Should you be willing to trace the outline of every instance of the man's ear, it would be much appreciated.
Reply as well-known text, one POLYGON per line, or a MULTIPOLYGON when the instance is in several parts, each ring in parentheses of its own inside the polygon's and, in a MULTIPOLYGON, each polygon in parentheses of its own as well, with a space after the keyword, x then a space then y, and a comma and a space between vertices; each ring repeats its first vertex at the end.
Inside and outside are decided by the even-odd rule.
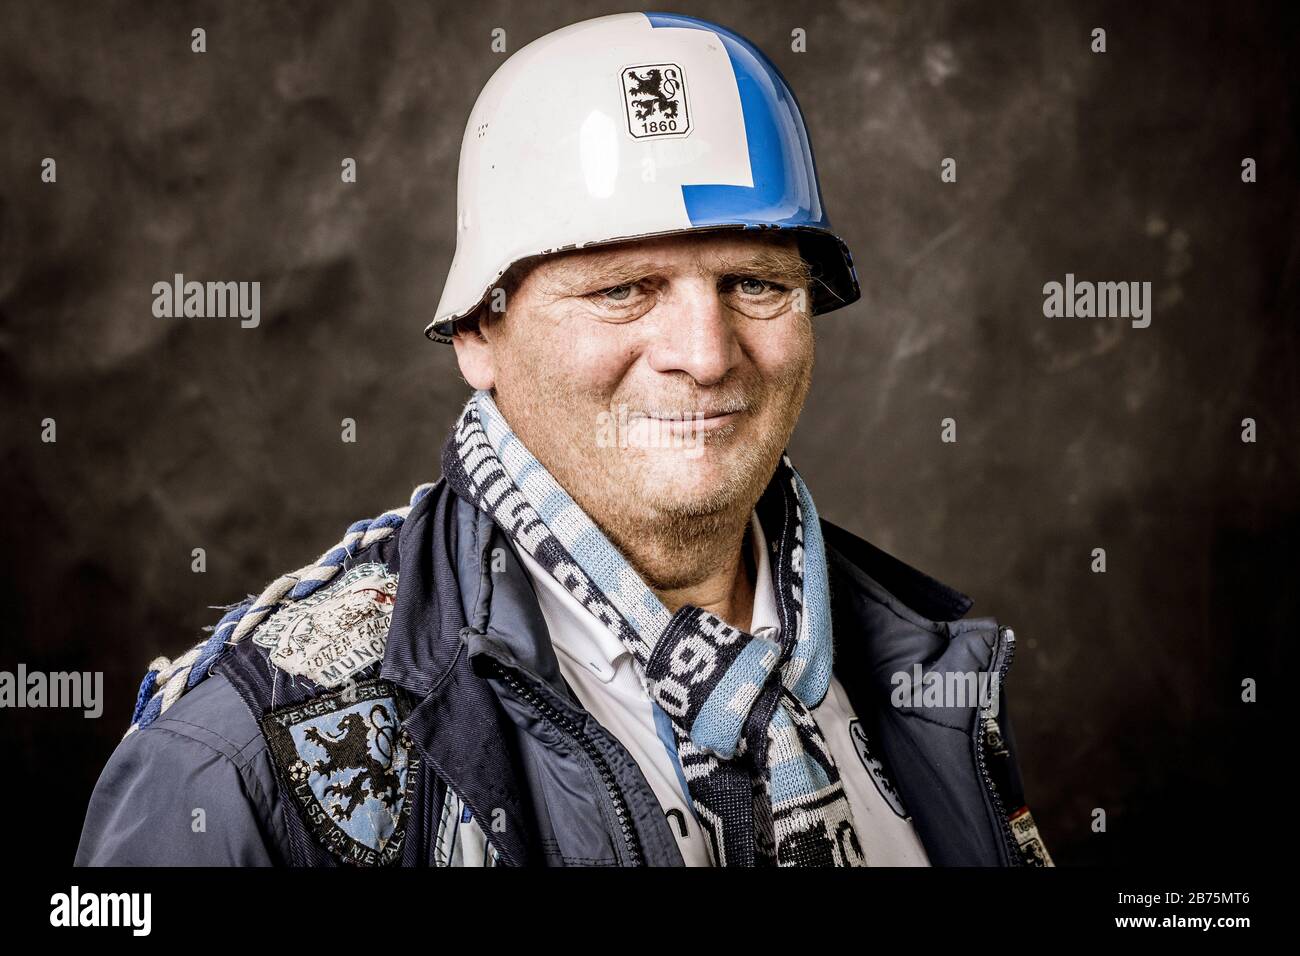
POLYGON ((467 383, 476 390, 491 390, 495 384, 495 366, 492 343, 484 336, 477 323, 473 327, 463 328, 458 326, 453 337, 453 344, 461 372, 467 383))

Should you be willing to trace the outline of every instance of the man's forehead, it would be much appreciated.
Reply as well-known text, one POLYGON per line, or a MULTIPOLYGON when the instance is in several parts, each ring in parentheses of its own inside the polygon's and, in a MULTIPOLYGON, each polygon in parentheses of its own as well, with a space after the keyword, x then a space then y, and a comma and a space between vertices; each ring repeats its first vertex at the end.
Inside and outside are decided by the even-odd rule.
POLYGON ((738 268, 755 268, 780 272, 801 272, 805 267, 794 236, 787 234, 737 232, 729 234, 691 234, 641 239, 593 248, 569 251, 542 259, 539 265, 552 275, 595 277, 628 270, 651 271, 680 269, 684 266, 692 270, 723 271, 738 268))

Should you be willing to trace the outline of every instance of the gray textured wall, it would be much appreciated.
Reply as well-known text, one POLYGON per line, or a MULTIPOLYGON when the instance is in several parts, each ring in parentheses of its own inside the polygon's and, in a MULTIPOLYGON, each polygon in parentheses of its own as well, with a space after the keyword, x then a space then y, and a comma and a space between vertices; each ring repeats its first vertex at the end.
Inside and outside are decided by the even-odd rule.
MULTIPOLYGON (((1022 644, 1008 683, 1032 805, 1059 863, 1248 859, 1269 849, 1254 825, 1272 805, 1266 700, 1280 698, 1280 638, 1292 636, 1297 608, 1297 22, 1283 4, 676 3, 673 9, 730 25, 760 43, 788 76, 807 114, 830 215, 856 253, 864 301, 819 321, 817 381, 791 451, 826 516, 977 598, 976 610, 1016 627, 1022 644), (1082 278, 1152 281, 1157 301, 1152 325, 1043 318, 1041 287, 1071 271, 1082 278), (1265 705, 1240 704, 1239 681, 1262 678, 1265 705), (1089 53, 1089 30, 1107 28, 1108 53, 1089 53), (1242 417, 1259 420, 1259 443, 1239 441, 1242 417), (1109 833, 1089 832, 1091 808, 1108 810, 1109 833), (958 159, 958 183, 939 183, 939 162, 958 159), (958 443, 939 442, 940 419, 957 419, 958 443), (1089 572, 1092 548, 1107 548, 1108 573, 1089 572), (1258 160, 1259 183, 1239 181, 1244 156, 1258 160), (789 51, 792 28, 807 30, 809 54, 789 51)), ((60 782, 31 838, 57 862, 70 860, 91 783, 128 719, 138 680, 151 656, 187 649, 227 604, 319 554, 356 518, 380 513, 438 474, 438 446, 467 392, 449 349, 422 339, 453 251, 456 156, 468 109, 501 57, 489 50, 489 30, 504 26, 512 49, 568 22, 633 6, 589 3, 103 3, 7 3, 0 35, 0 390, 3 394, 3 669, 105 670, 108 709, 98 722, 59 712, 0 712, 6 750, 24 777, 58 764, 60 782), (151 285, 173 275, 262 281, 262 326, 153 318, 151 285), (343 156, 358 159, 359 183, 339 182, 343 156), (207 28, 209 53, 189 52, 192 27, 207 28), (342 417, 357 419, 359 442, 339 442, 342 417), (191 548, 207 548, 208 573, 190 572, 191 548), (39 162, 57 159, 58 184, 41 184, 39 162), (39 442, 44 417, 58 420, 58 444, 39 442)))

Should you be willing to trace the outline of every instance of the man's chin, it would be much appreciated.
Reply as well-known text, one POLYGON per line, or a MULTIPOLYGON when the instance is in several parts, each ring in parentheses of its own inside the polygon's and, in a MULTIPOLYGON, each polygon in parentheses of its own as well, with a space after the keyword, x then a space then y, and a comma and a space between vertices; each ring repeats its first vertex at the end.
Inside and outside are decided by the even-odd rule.
POLYGON ((734 458, 720 449, 704 447, 696 449, 658 449, 638 463, 640 467, 634 468, 627 486, 645 506, 664 516, 690 516, 699 517, 729 510, 736 505, 737 499, 744 496, 751 483, 746 476, 739 474, 734 458))

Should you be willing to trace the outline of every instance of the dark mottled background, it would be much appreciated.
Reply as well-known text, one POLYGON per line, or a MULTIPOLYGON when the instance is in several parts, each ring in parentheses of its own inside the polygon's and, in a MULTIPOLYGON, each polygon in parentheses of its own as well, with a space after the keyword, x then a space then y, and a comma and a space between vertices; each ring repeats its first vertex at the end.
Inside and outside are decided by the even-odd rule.
MULTIPOLYGON (((1058 864, 1249 861, 1274 854, 1278 766, 1294 750, 1269 739, 1271 703, 1284 696, 1281 642, 1294 637, 1297 606, 1297 20, 1282 3, 678 3, 672 8, 739 28, 771 53, 805 106, 831 217, 854 249, 865 293, 860 303, 820 320, 818 378, 791 451, 826 516, 976 597, 976 611, 1015 626, 1022 643, 1008 682, 1031 803, 1058 864), (1113 320, 1050 321, 1041 316, 1042 283, 1064 277, 1152 281, 1158 303, 1149 330, 1113 320), (1264 704, 1239 703, 1239 681, 1258 677, 1264 704), (959 183, 938 182, 944 156, 958 158, 959 183), (1091 548, 1107 548, 1109 573, 1089 573, 1091 548), (1092 27, 1108 29, 1108 53, 1088 52, 1092 27), (1238 440, 1243 416, 1259 420, 1258 444, 1238 440), (940 419, 957 419, 959 443, 939 442, 940 419), (792 28, 807 29, 809 54, 789 52, 792 28), (1108 810, 1109 832, 1089 832, 1091 808, 1108 810), (1258 184, 1239 181, 1244 156, 1258 160, 1258 184)), ((6 3, 0 34, 0 390, 3 394, 3 669, 104 670, 108 703, 98 722, 60 711, 0 711, 7 790, 31 825, 4 835, 50 862, 70 862, 91 785, 128 719, 138 680, 153 655, 186 650, 229 603, 326 550, 353 519, 380 513, 438 474, 439 443, 467 393, 448 348, 422 339, 453 251, 455 162, 472 100, 502 58, 489 50, 491 28, 505 27, 511 50, 572 20, 635 7, 603 3, 30 3, 6 3), (153 318, 151 285, 174 275, 262 281, 262 326, 153 318), (208 29, 208 54, 188 52, 192 27, 208 29), (340 183, 342 157, 358 159, 359 183, 340 183), (44 156, 58 160, 58 185, 39 182, 44 156), (42 418, 58 420, 58 444, 38 441, 42 418), (357 419, 359 442, 339 442, 342 417, 357 419), (191 548, 207 548, 207 574, 190 572, 191 548)))

